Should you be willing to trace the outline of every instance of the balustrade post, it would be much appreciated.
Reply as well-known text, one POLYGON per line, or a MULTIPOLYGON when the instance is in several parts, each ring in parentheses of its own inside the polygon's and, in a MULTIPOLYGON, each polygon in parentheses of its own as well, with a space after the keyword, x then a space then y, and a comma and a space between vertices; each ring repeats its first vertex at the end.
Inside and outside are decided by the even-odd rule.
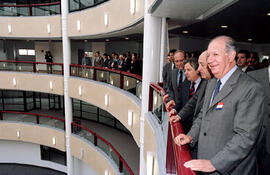
POLYGON ((3 120, 3 115, 1 110, 0 113, 0 120, 3 120))
POLYGON ((122 159, 121 155, 119 158, 119 172, 122 173, 123 171, 123 163, 121 159, 122 159))
POLYGON ((124 76, 121 72, 120 74, 120 89, 123 89, 124 87, 124 76))
POLYGON ((148 111, 152 111, 153 105, 153 89, 150 85, 149 90, 149 98, 148 111))
POLYGON ((36 72, 36 63, 34 61, 33 66, 33 72, 36 72))
POLYGON ((97 80, 97 76, 96 78, 97 75, 96 70, 94 67, 93 76, 93 80, 97 80))
POLYGON ((62 75, 64 75, 64 65, 63 64, 61 65, 62 71, 62 75))
POLYGON ((29 16, 30 16, 34 15, 32 13, 32 5, 30 5, 29 8, 29 16))
POLYGON ((95 132, 94 137, 94 145, 97 146, 97 137, 95 132))
POLYGON ((37 124, 40 124, 39 115, 36 115, 36 120, 37 124))

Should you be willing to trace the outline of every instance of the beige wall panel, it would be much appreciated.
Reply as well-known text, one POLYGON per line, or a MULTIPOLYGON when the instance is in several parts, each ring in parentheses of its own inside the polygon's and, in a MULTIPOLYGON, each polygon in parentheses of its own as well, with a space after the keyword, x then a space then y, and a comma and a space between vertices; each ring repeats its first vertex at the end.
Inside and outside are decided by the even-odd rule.
POLYGON ((110 175, 117 175, 116 171, 115 170, 106 158, 101 153, 94 149, 86 143, 84 142, 80 139, 76 137, 72 136, 71 137, 71 154, 77 158, 85 162, 99 174, 101 175, 105 174, 106 169, 107 170, 110 172, 110 175), (83 151, 83 155, 81 158, 81 148, 83 151))
POLYGON ((130 9, 130 0, 112 0, 92 8, 77 12, 69 13, 68 16, 68 36, 77 36, 92 35, 110 32, 122 29, 128 26, 133 24, 143 17, 144 8, 144 4, 143 0, 136 0, 136 9, 135 14, 131 14, 129 9, 130 9), (108 15, 108 26, 104 26, 104 15, 105 11, 108 15), (80 20, 80 31, 77 30, 77 20, 80 20))
POLYGON ((0 139, 6 140, 10 140, 28 142, 44 145, 58 149, 62 151, 65 151, 65 133, 62 131, 60 131, 53 129, 40 126, 20 123, 14 123, 0 122, 0 139), (56 141, 56 145, 53 145, 52 138, 55 137, 56 141), (17 135, 17 131, 21 132, 20 133, 20 137, 18 139, 17 135))
POLYGON ((54 94, 63 95, 64 87, 63 80, 63 76, 53 75, 47 75, 35 73, 12 72, 11 72, 0 72, 0 88, 3 89, 25 90, 30 91, 34 91, 54 94), (14 86, 13 81, 14 76, 16 79, 16 86, 14 86), (52 81, 53 88, 51 90, 50 87, 50 81, 52 81))
POLYGON ((144 155, 145 163, 147 160, 147 152, 152 152, 154 155, 154 162, 153 173, 154 175, 158 175, 159 173, 157 157, 156 152, 156 144, 155 135, 154 131, 149 123, 148 119, 146 117, 145 121, 144 132, 144 155))
POLYGON ((97 106, 109 112, 121 122, 131 133, 138 146, 139 146, 140 118, 140 106, 135 103, 132 99, 122 93, 121 94, 121 90, 105 86, 103 83, 92 81, 88 81, 82 80, 78 78, 69 78, 69 95, 73 98, 79 99, 85 101, 89 103, 97 106), (133 125, 130 127, 128 124, 128 110, 133 111, 133 125), (105 94, 109 94, 109 105, 105 107, 105 94), (78 91, 80 85, 82 88, 82 94, 80 97, 78 91))
POLYGON ((53 38, 57 37, 61 37, 61 20, 60 15, 55 15, 57 16, 45 16, 39 17, 41 16, 35 17, 0 17, 0 27, 1 25, 0 36, 3 37, 13 37, 34 38, 46 38, 51 37, 53 38), (50 24, 51 31, 52 32, 48 33, 47 28, 47 24, 50 24), (8 31, 8 26, 10 23, 12 30, 10 34, 8 31))

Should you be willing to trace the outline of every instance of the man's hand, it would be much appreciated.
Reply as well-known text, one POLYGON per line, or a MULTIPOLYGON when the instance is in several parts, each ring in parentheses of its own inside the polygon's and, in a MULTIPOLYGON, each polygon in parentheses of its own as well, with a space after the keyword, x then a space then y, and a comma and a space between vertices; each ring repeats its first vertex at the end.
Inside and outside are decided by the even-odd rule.
POLYGON ((172 109, 168 114, 169 118, 170 117, 177 114, 177 111, 174 109, 172 109))
POLYGON ((214 166, 212 164, 210 160, 198 159, 196 160, 191 160, 187 162, 185 162, 184 166, 187 168, 189 168, 194 171, 209 172, 214 172, 216 170, 214 166))
POLYGON ((175 123, 181 120, 181 117, 178 115, 174 115, 170 117, 169 120, 170 123, 175 123))
POLYGON ((167 94, 163 96, 163 101, 165 104, 169 96, 169 94, 167 94))
POLYGON ((170 111, 170 107, 174 106, 175 104, 174 100, 170 100, 166 105, 166 110, 169 111, 170 111))
POLYGON ((176 144, 180 146, 183 145, 190 143, 192 139, 192 137, 184 134, 179 134, 179 135, 174 138, 176 139, 174 139, 176 144))

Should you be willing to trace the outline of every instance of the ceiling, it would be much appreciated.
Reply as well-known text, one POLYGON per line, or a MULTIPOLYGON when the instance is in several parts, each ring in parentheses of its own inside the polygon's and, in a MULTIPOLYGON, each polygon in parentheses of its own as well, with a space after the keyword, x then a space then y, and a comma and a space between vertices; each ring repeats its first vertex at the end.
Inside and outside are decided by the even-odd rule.
POLYGON ((196 37, 200 37, 210 39, 216 36, 221 35, 227 35, 233 37, 236 41, 241 42, 249 42, 263 44, 270 43, 270 16, 267 16, 267 13, 270 13, 270 0, 239 0, 233 4, 211 16, 211 15, 206 19, 197 21, 193 20, 194 23, 186 25, 182 25, 181 20, 178 22, 174 18, 173 20, 169 19, 169 24, 171 20, 173 30, 172 28, 169 32, 171 36, 184 35, 196 37), (227 25, 229 28, 221 28, 221 25, 227 25), (173 27, 173 25, 177 26, 177 23, 179 27, 173 27), (188 33, 183 33, 183 31, 188 31, 188 33), (247 39, 253 39, 251 41, 247 39))

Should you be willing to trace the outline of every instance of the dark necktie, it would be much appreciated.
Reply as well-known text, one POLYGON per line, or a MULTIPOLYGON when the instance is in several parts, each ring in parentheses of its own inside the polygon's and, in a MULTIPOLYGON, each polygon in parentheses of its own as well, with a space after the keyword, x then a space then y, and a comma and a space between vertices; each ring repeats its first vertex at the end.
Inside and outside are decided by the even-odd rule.
POLYGON ((189 90, 189 98, 192 98, 193 94, 194 96, 195 90, 195 82, 192 82, 192 85, 190 89, 189 90))
POLYGON ((178 90, 180 90, 182 83, 183 78, 183 74, 182 70, 178 70, 181 72, 179 72, 180 74, 179 79, 178 90))
POLYGON ((216 86, 212 100, 213 103, 213 101, 218 93, 219 93, 220 88, 221 84, 222 84, 220 80, 218 80, 216 86))

